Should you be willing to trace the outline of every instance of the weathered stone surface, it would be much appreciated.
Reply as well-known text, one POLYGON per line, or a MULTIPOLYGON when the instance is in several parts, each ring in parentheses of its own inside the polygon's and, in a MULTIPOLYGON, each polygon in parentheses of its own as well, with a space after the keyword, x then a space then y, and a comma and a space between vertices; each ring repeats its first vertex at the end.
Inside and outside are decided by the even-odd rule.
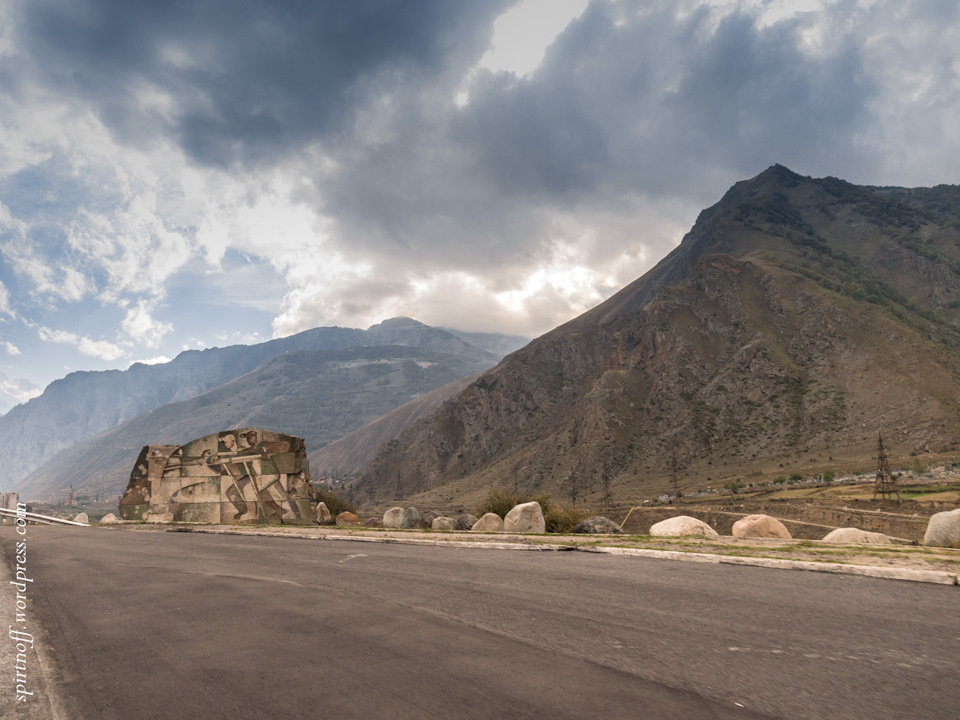
POLYGON ((89 518, 87 512, 80 512, 72 519, 76 522, 89 523, 89 518))
POLYGON ((751 514, 735 522, 732 528, 732 536, 739 538, 774 538, 791 539, 792 537, 785 525, 779 520, 768 515, 762 514, 751 514))
POLYGON ((334 520, 329 509, 324 502, 320 501, 317 505, 315 513, 315 521, 321 525, 328 525, 333 524, 334 520))
POLYGON ((283 523, 310 524, 315 516, 305 450, 302 438, 255 428, 239 428, 208 435, 181 446, 165 445, 143 447, 131 473, 128 485, 119 503, 119 516, 126 520, 144 520, 148 522, 194 522, 236 524, 283 523))
POLYGON ((822 540, 827 542, 836 543, 877 544, 890 544, 891 540, 887 535, 880 533, 866 531, 856 528, 849 527, 847 528, 837 528, 826 535, 822 540))
POLYGON ((455 530, 455 523, 453 519, 441 516, 433 519, 431 526, 432 530, 455 530))
POLYGON ((360 526, 361 524, 360 518, 356 514, 346 511, 339 514, 336 518, 336 526, 360 526))
POLYGON ((425 529, 432 527, 433 520, 440 516, 438 512, 432 511, 425 511, 421 516, 421 527, 425 529))
POLYGON ((504 521, 497 514, 488 512, 481 517, 471 528, 472 531, 481 532, 501 532, 504 528, 504 521))
POLYGON ((703 521, 687 516, 677 516, 654 524, 648 533, 652 536, 664 537, 687 536, 700 536, 710 539, 718 539, 719 535, 715 530, 703 521))
POLYGON ((401 522, 401 528, 406 529, 422 529, 422 517, 419 511, 416 507, 409 507, 404 512, 401 522))
POLYGON ((363 527, 379 528, 383 528, 383 522, 381 518, 372 517, 363 522, 363 527))
POLYGON ((99 524, 103 525, 110 524, 119 524, 123 522, 113 513, 109 513, 100 519, 99 524))
POLYGON ((541 507, 538 502, 534 501, 520 504, 511 509, 504 518, 504 532, 528 532, 541 533, 545 532, 545 521, 541 507))
POLYGON ((455 520, 455 529, 460 531, 471 530, 478 519, 477 517, 470 513, 460 513, 455 520))
POLYGON ((960 508, 955 510, 940 512, 931 516, 923 540, 923 545, 953 548, 960 548, 960 508))
POLYGON ((596 516, 587 519, 578 524, 574 529, 574 533, 591 534, 622 534, 623 532, 619 526, 614 522, 602 516, 596 516))
POLYGON ((404 509, 400 507, 392 507, 385 512, 382 519, 384 529, 385 528, 400 528, 404 513, 404 509))

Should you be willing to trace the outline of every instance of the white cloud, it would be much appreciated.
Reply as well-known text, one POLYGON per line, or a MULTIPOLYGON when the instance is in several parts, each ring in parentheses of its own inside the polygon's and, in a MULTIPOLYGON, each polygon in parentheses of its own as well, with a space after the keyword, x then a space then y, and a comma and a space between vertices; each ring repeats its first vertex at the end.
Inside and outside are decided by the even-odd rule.
POLYGON ((479 67, 493 71, 505 71, 522 77, 532 72, 541 64, 547 48, 570 22, 580 16, 590 0, 522 0, 495 20, 492 46, 479 62, 479 67))
POLYGON ((133 307, 128 309, 124 318, 121 322, 121 328, 133 340, 148 347, 156 347, 165 335, 173 330, 173 324, 157 320, 151 316, 152 308, 148 302, 141 300, 133 307))
POLYGON ((82 337, 68 331, 54 330, 44 327, 39 327, 38 333, 41 340, 48 342, 67 344, 75 346, 80 353, 87 356, 98 358, 104 361, 111 362, 127 356, 125 351, 118 346, 107 341, 95 340, 86 337, 82 337))
POLYGON ((0 343, 8 355, 13 356, 18 356, 22 354, 20 350, 16 345, 8 341, 4 341, 0 343))
POLYGON ((136 364, 151 365, 164 364, 172 361, 171 358, 161 355, 156 357, 140 359, 131 361, 130 365, 136 364))

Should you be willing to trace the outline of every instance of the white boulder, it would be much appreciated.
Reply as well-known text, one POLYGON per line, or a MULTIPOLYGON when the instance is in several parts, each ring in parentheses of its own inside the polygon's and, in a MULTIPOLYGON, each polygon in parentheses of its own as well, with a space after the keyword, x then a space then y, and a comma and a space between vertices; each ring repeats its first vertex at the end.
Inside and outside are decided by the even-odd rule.
POLYGON ((439 516, 433 519, 430 527, 434 530, 455 530, 455 521, 448 517, 439 516))
POLYGON ((699 536, 711 539, 719 539, 719 534, 705 522, 689 516, 677 516, 654 524, 650 529, 649 535, 659 537, 694 536, 699 536))
POLYGON ((505 532, 524 532, 541 533, 545 532, 545 521, 540 503, 534 501, 517 505, 508 512, 503 521, 505 532))
POLYGON ((880 533, 866 531, 856 528, 848 527, 846 528, 838 528, 832 531, 822 538, 822 541, 833 543, 866 544, 891 544, 891 540, 887 535, 880 533))
POLYGON ((931 516, 923 540, 923 545, 952 548, 960 548, 960 508, 954 510, 937 513, 931 516))
POLYGON ((792 537, 785 525, 779 520, 768 515, 762 514, 751 514, 733 523, 732 532, 733 537, 742 538, 774 538, 791 539, 792 537))
POLYGON ((400 507, 392 507, 385 512, 382 519, 384 528, 389 528, 400 529, 405 510, 400 507))
POLYGON ((471 530, 477 532, 501 532, 504 528, 504 521, 497 514, 488 512, 481 517, 472 527, 471 530))

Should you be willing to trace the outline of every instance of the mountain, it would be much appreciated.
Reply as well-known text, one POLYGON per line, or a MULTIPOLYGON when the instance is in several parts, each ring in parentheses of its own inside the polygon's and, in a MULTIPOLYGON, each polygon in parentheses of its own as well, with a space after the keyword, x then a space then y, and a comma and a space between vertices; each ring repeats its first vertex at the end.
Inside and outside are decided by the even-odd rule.
POLYGON ((314 479, 325 477, 350 477, 363 472, 374 459, 381 446, 397 437, 400 433, 422 416, 437 409, 444 401, 460 392, 479 376, 471 375, 430 391, 392 410, 368 424, 309 454, 308 459, 314 479))
MULTIPOLYGON (((171 362, 157 365, 135 364, 125 371, 77 372, 50 384, 40 396, 14 408, 0 419, 0 429, 8 441, 0 448, 0 487, 17 489, 21 480, 59 452, 152 409, 198 396, 246 374, 284 353, 303 351, 337 351, 360 347, 407 346, 471 359, 461 374, 469 374, 494 364, 500 356, 473 346, 451 333, 405 318, 394 318, 364 330, 334 327, 316 328, 296 335, 251 346, 238 346, 183 352, 171 362)), ((455 378, 446 376, 437 382, 443 384, 455 378)))
POLYGON ((180 444, 213 432, 234 427, 262 427, 305 438, 307 448, 320 448, 413 399, 464 376, 473 375, 490 364, 488 354, 455 343, 451 346, 464 354, 443 353, 429 348, 394 346, 357 347, 344 350, 290 351, 269 361, 253 371, 194 398, 158 407, 63 451, 29 475, 17 487, 22 496, 37 499, 54 499, 72 485, 77 492, 96 494, 102 488, 109 494, 119 493, 125 485, 141 447, 146 444, 180 444))
POLYGON ((776 165, 751 180, 735 184, 715 206, 703 211, 680 245, 648 273, 597 307, 516 351, 430 415, 420 419, 381 451, 357 486, 364 499, 382 501, 454 484, 460 493, 508 482, 518 489, 578 496, 616 491, 632 497, 649 497, 669 488, 675 466, 684 485, 707 485, 726 477, 771 476, 874 461, 878 429, 895 455, 960 450, 960 187, 921 188, 859 187, 835 178, 813 179, 776 165))
POLYGON ((10 409, 23 402, 39 395, 40 391, 37 387, 27 380, 19 378, 11 378, 0 372, 0 415, 7 413, 10 409))

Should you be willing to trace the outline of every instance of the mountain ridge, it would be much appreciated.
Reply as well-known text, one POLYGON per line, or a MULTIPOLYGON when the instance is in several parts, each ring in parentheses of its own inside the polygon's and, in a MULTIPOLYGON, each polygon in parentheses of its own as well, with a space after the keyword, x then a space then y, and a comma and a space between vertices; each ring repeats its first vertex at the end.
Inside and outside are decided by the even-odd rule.
POLYGON ((650 271, 595 308, 532 341, 382 449, 357 488, 373 502, 389 499, 401 486, 408 495, 453 483, 461 491, 507 482, 530 491, 606 494, 612 484, 637 496, 668 488, 674 462, 683 468, 685 482, 703 484, 725 474, 762 475, 821 466, 841 457, 867 458, 875 447, 877 425, 897 423, 890 441, 908 445, 911 451, 960 447, 960 362, 960 187, 906 189, 859 187, 835 178, 809 179, 777 164, 752 179, 738 182, 714 205, 702 211, 680 245, 650 271), (886 382, 889 399, 877 390, 886 382))

